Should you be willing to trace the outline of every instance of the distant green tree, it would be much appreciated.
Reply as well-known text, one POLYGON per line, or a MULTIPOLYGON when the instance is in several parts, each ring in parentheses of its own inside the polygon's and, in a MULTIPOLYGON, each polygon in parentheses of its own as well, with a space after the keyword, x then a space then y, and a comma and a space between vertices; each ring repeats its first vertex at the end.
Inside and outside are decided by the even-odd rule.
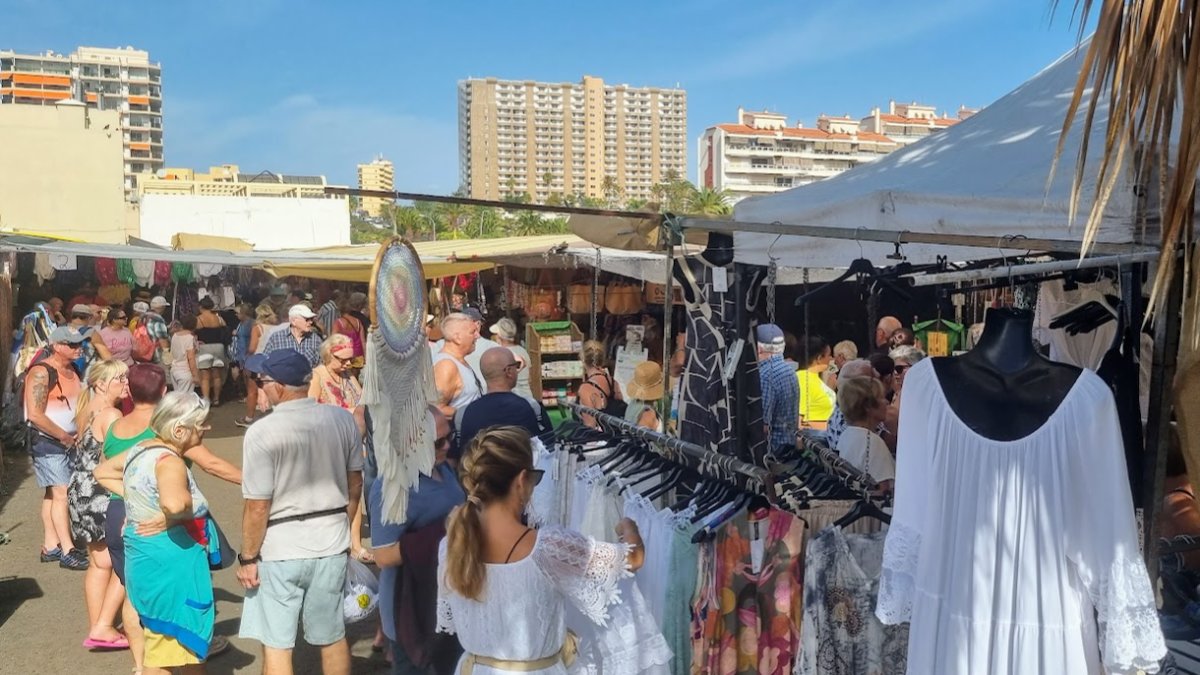
POLYGON ((351 216, 351 244, 363 244, 383 242, 389 240, 392 236, 391 228, 384 228, 378 227, 359 218, 351 216))
POLYGON ((718 191, 710 188, 703 188, 692 192, 687 201, 686 212, 692 214, 716 216, 724 216, 732 213, 732 207, 729 202, 729 194, 723 190, 718 191))

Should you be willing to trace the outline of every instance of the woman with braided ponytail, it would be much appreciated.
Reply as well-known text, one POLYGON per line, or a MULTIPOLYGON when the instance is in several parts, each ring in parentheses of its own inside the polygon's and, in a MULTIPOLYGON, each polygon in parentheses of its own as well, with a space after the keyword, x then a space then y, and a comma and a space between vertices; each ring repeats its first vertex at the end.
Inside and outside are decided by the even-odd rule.
POLYGON ((616 526, 621 544, 602 543, 573 531, 552 526, 533 531, 523 523, 524 512, 543 473, 535 468, 529 434, 519 427, 491 427, 479 433, 463 455, 459 473, 468 501, 451 512, 447 525, 447 536, 439 549, 438 631, 456 634, 465 652, 457 672, 463 675, 499 675, 510 672, 560 675, 574 659, 574 641, 566 629, 564 615, 567 601, 599 626, 608 622, 608 607, 618 601, 617 582, 641 567, 644 559, 644 546, 636 524, 626 518, 616 526))

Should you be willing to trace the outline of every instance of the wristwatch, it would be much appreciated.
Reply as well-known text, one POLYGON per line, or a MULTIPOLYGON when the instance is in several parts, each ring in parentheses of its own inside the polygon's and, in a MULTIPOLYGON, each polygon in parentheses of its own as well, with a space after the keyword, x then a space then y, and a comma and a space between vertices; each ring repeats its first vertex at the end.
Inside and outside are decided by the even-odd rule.
POLYGON ((238 563, 244 566, 253 564, 257 563, 261 561, 262 557, 261 553, 258 554, 251 558, 244 558, 240 552, 237 556, 238 563))

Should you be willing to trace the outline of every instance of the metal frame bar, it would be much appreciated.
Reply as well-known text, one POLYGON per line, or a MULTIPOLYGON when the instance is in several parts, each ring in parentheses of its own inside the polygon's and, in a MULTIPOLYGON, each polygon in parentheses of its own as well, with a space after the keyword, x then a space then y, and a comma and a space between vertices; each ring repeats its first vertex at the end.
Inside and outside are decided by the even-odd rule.
POLYGON ((353 196, 457 204, 500 208, 510 210, 520 210, 567 214, 609 216, 659 221, 663 220, 664 214, 640 211, 630 211, 581 207, 558 206, 477 199, 472 198, 379 190, 372 190, 335 186, 326 186, 325 195, 338 196, 353 196))
MULTIPOLYGON (((747 222, 690 217, 678 219, 679 227, 729 233, 744 232, 898 244, 924 244, 1033 251, 1044 251, 1081 254, 1083 241, 1017 236, 965 235, 886 230, 870 228, 847 228, 786 224, 777 221, 772 223, 747 222)), ((1155 247, 1138 244, 1108 243, 1097 242, 1090 246, 1087 255, 1115 255, 1159 251, 1155 247)))
POLYGON ((940 273, 904 275, 902 278, 910 279, 913 287, 920 287, 967 281, 986 280, 1007 277, 1048 273, 1150 262, 1159 259, 1159 252, 1144 252, 1140 253, 1112 256, 1106 256, 1071 260, 1024 264, 940 273))
POLYGON ((796 435, 797 442, 804 449, 816 453, 822 462, 835 472, 841 472, 860 484, 869 492, 877 489, 878 485, 876 481, 863 471, 843 459, 822 442, 809 436, 803 431, 798 431, 796 435))

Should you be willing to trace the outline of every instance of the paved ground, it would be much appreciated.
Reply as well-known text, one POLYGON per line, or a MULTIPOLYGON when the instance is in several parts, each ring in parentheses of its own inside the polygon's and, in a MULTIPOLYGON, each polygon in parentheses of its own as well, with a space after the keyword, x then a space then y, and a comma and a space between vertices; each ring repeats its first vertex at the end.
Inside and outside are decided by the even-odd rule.
MULTIPOLYGON (((0 675, 33 675, 59 673, 128 675, 133 664, 127 652, 90 653, 81 646, 88 629, 82 594, 82 573, 65 570, 54 564, 40 564, 37 557, 42 538, 39 512, 41 495, 25 455, 5 457, 3 492, 0 496, 0 532, 8 532, 12 542, 0 546, 0 675)), ((236 638, 243 593, 232 568, 215 573, 214 579, 217 613, 216 633, 230 637, 231 649, 209 663, 209 674, 254 673, 261 672, 261 656, 259 643, 236 638)), ((241 501, 239 488, 199 472, 196 479, 233 544, 240 542, 241 501)), ((239 466, 241 459, 241 430, 231 424, 240 406, 226 405, 214 409, 213 428, 206 441, 215 453, 239 466)), ((376 623, 373 619, 348 627, 353 657, 352 673, 387 673, 389 668, 382 655, 370 651, 376 623)), ((295 656, 297 674, 321 673, 317 651, 305 645, 298 647, 295 656)))

